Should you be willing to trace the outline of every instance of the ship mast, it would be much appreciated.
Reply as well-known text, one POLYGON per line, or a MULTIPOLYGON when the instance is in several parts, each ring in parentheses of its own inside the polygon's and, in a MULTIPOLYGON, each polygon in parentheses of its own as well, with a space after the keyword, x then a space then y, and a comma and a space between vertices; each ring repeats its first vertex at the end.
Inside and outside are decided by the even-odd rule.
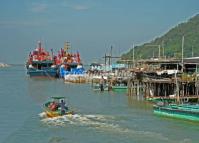
POLYGON ((41 41, 38 41, 38 47, 39 55, 41 52, 42 46, 41 45, 41 41))
POLYGON ((70 42, 65 42, 64 45, 64 50, 67 55, 68 53, 69 48, 70 50, 70 42))

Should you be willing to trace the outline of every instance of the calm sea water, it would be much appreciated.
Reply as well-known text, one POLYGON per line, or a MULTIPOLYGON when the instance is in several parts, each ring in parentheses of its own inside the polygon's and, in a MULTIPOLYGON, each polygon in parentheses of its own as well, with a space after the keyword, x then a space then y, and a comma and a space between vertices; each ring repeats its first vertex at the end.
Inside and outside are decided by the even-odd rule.
POLYGON ((26 76, 24 67, 20 66, 12 67, 0 69, 0 142, 5 143, 76 143, 145 143, 198 143, 199 127, 199 123, 194 123, 186 121, 160 117, 153 114, 151 104, 141 100, 126 96, 126 93, 102 92, 94 92, 89 84, 67 84, 59 79, 32 79, 26 76), (73 116, 64 116, 59 118, 45 119, 41 117, 43 115, 42 104, 52 96, 65 96, 69 105, 78 113, 73 116))

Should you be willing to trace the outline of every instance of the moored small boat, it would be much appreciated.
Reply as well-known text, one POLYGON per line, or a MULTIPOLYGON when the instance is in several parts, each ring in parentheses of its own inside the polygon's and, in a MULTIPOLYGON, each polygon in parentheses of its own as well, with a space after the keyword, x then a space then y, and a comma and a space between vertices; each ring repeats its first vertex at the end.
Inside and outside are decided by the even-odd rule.
POLYGON ((161 104, 157 105, 159 104, 153 106, 153 111, 155 114, 164 116, 171 117, 175 118, 188 120, 193 121, 199 121, 199 104, 170 104, 166 105, 162 104, 161 106, 161 104))
POLYGON ((127 92, 128 87, 126 86, 128 85, 115 85, 113 86, 112 87, 113 92, 114 91, 118 91, 119 92, 120 91, 127 92))
POLYGON ((149 101, 155 103, 159 102, 170 103, 174 103, 175 102, 175 98, 169 98, 155 97, 146 97, 146 101, 149 101))

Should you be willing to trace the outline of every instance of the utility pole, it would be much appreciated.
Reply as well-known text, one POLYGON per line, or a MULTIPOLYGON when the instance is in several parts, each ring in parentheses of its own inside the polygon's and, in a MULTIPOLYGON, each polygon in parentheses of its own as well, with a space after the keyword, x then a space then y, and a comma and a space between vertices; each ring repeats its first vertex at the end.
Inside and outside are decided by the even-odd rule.
POLYGON ((164 41, 162 41, 162 55, 165 60, 166 60, 165 53, 164 45, 164 41))
POLYGON ((194 56, 193 45, 192 47, 192 58, 194 56))
POLYGON ((184 56, 184 36, 183 34, 182 41, 182 50, 181 48, 182 52, 181 62, 182 64, 182 70, 180 71, 184 72, 183 71, 184 64, 183 66, 184 62, 183 60, 184 56))
POLYGON ((153 60, 154 58, 154 49, 153 51, 153 60))
MULTIPOLYGON (((148 46, 153 47, 157 46, 158 48, 158 57, 160 60, 161 54, 160 55, 161 50, 160 47, 161 49, 161 45, 160 44, 158 45, 145 45, 148 46)), ((154 49, 153 51, 153 59, 154 57, 154 49)))
POLYGON ((105 67, 106 65, 106 59, 107 57, 105 52, 105 58, 104 56, 105 60, 105 67))
POLYGON ((135 62, 134 51, 134 43, 132 47, 133 49, 133 69, 134 67, 135 62))
POLYGON ((160 47, 162 46, 158 45, 159 51, 158 59, 159 58, 160 60, 160 54, 161 56, 160 51, 160 47))
POLYGON ((111 47, 109 59, 109 67, 112 63, 112 50, 113 48, 111 44, 111 47))

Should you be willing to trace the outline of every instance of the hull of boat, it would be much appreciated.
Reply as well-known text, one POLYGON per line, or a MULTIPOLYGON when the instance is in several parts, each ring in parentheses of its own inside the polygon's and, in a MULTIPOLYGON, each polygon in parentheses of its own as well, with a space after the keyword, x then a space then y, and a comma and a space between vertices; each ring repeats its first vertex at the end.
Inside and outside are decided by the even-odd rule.
POLYGON ((57 112, 53 112, 47 111, 46 112, 47 117, 51 118, 60 116, 61 115, 57 112))
MULTIPOLYGON (((48 118, 51 118, 63 116, 62 114, 61 116, 60 112, 52 111, 45 111, 48 118)), ((71 111, 67 112, 63 115, 74 115, 75 114, 71 111)))
POLYGON ((29 70, 28 68, 27 74, 31 77, 56 77, 57 75, 57 71, 55 70, 29 70))
POLYGON ((188 120, 193 121, 197 121, 198 123, 199 119, 199 105, 190 105, 192 106, 184 105, 176 105, 160 106, 154 105, 154 113, 158 115, 170 117, 175 118, 188 120))
POLYGON ((115 91, 123 91, 123 92, 127 91, 128 87, 127 89, 127 86, 112 86, 112 90, 115 91))
POLYGON ((175 101, 175 99, 171 99, 161 98, 157 97, 159 98, 153 97, 147 97, 146 100, 151 102, 158 103, 156 102, 161 102, 174 103, 175 101))
POLYGON ((72 64, 69 64, 69 67, 72 69, 68 70, 61 66, 59 69, 59 77, 64 78, 66 77, 64 76, 71 75, 80 75, 81 76, 85 74, 85 69, 83 68, 77 68, 78 64, 76 63, 72 64))
POLYGON ((58 74, 57 75, 58 71, 58 67, 55 65, 54 64, 52 60, 45 60, 43 61, 32 61, 31 65, 30 63, 28 63, 26 64, 27 72, 27 74, 31 77, 56 77, 58 74))

